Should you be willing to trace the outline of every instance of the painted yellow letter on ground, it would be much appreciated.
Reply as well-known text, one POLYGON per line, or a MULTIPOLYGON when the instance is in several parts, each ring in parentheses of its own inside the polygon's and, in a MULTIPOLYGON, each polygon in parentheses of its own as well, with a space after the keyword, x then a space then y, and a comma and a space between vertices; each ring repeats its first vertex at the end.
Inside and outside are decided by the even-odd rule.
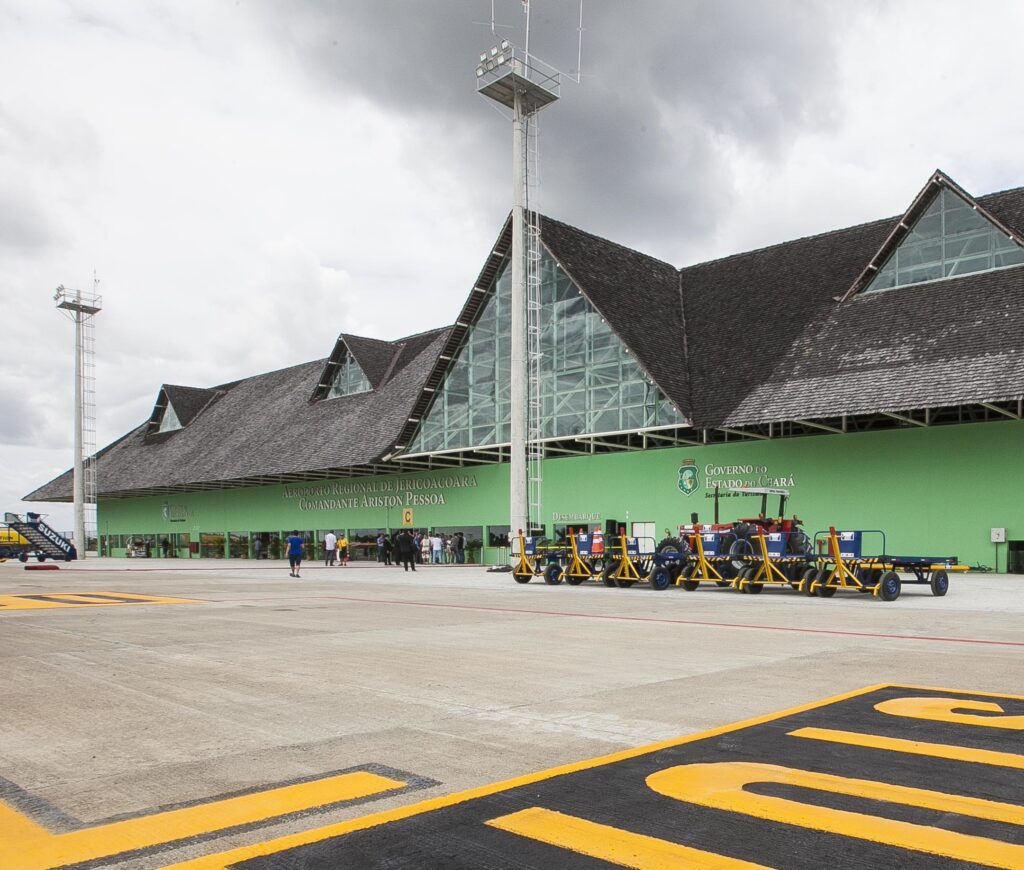
POLYGON ((1016 730, 1024 730, 1024 715, 983 716, 969 713, 953 712, 959 710, 972 710, 996 713, 1005 713, 1004 709, 998 704, 991 702, 952 698, 930 697, 906 697, 881 702, 875 705, 876 710, 890 715, 969 725, 1016 730))
POLYGON ((963 796, 758 763, 724 762, 683 765, 660 771, 647 777, 647 785, 660 794, 682 801, 923 852, 1010 870, 1024 867, 1024 846, 875 816, 814 805, 791 799, 755 794, 743 787, 763 783, 787 785, 928 809, 1017 825, 1024 825, 1024 807, 963 796))

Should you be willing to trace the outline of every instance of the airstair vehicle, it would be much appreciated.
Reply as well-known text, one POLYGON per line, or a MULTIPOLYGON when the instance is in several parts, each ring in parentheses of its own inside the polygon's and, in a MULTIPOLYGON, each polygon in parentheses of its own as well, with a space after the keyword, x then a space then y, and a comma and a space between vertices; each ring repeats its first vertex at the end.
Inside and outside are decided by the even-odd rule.
POLYGON ((24 519, 19 515, 7 512, 4 517, 4 526, 20 535, 29 543, 29 549, 23 550, 18 557, 20 561, 27 562, 31 552, 41 563, 48 558, 55 560, 70 562, 78 558, 75 545, 43 521, 40 514, 27 512, 24 519))

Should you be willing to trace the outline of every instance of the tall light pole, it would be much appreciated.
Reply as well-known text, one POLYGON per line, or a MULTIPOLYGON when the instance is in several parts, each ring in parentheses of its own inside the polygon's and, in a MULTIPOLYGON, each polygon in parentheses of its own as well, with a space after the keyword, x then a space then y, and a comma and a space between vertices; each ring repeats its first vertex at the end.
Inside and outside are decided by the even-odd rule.
POLYGON ((79 290, 67 290, 60 284, 54 296, 58 308, 64 311, 75 323, 74 449, 73 491, 74 513, 74 542, 79 558, 85 558, 88 542, 85 521, 86 504, 96 502, 95 460, 92 455, 95 450, 95 390, 94 347, 91 318, 102 309, 102 298, 95 293, 84 293, 79 290))
MULTIPOLYGON (((510 413, 510 526, 513 539, 519 529, 526 531, 541 517, 529 517, 529 486, 527 456, 527 273, 528 269, 526 243, 528 215, 526 205, 531 179, 529 136, 530 118, 545 106, 559 98, 559 73, 528 54, 504 40, 480 55, 480 62, 476 70, 478 92, 511 110, 513 131, 512 184, 512 247, 510 413)), ((539 244, 536 233, 529 233, 532 243, 539 244)), ((539 290, 539 281, 533 281, 533 290, 539 290)), ((539 300, 532 300, 534 309, 539 306, 539 300)))

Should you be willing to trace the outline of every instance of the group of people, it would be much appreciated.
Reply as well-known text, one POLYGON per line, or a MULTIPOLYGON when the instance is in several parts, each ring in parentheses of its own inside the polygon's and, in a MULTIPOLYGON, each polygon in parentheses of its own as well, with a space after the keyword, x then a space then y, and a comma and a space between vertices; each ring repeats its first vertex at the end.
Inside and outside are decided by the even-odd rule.
MULTIPOLYGON (((435 532, 427 533, 403 529, 394 531, 390 536, 381 532, 376 541, 378 561, 388 565, 403 565, 406 571, 416 570, 416 564, 465 564, 466 546, 464 533, 458 531, 451 535, 435 532)), ((331 530, 324 535, 325 566, 339 565, 345 567, 349 560, 349 541, 343 530, 337 535, 331 530)), ((299 579, 301 564, 306 552, 306 539, 297 531, 292 531, 286 542, 291 577, 299 579)))
POLYGON ((334 566, 337 562, 340 566, 345 567, 349 560, 349 541, 343 530, 336 536, 333 531, 328 531, 325 535, 324 542, 325 562, 325 566, 334 566))
POLYGON ((409 529, 395 531, 389 536, 382 532, 377 537, 377 561, 386 564, 405 564, 408 571, 410 564, 415 571, 415 564, 464 564, 466 547, 464 534, 460 531, 450 535, 434 531, 428 534, 420 531, 411 532, 409 529))

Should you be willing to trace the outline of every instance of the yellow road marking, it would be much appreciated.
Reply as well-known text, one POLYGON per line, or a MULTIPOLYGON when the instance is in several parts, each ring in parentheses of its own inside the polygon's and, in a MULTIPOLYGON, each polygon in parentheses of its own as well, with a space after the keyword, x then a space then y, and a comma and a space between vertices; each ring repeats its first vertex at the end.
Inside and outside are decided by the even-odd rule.
POLYGON ((993 713, 1005 713, 1003 707, 996 703, 954 698, 928 697, 908 697, 888 700, 875 705, 876 710, 889 715, 976 726, 1017 730, 1024 730, 1024 715, 983 716, 969 713, 953 712, 958 709, 982 711, 993 713))
POLYGON ((653 837, 642 835, 539 807, 534 807, 484 822, 489 826, 578 853, 637 870, 769 870, 763 865, 727 857, 653 837))
POLYGON ((1024 846, 943 829, 760 794, 745 790, 745 786, 766 783, 781 784, 905 805, 1015 825, 1024 825, 1024 807, 976 798, 753 762, 719 762, 680 765, 651 774, 646 780, 649 787, 660 794, 681 801, 831 833, 975 863, 1014 870, 1024 867, 1024 846))
POLYGON ((176 864, 165 870, 220 870, 247 859, 271 854, 397 821, 417 815, 452 806, 565 774, 586 770, 729 733, 871 693, 882 689, 891 688, 891 684, 882 683, 870 686, 701 732, 554 768, 491 784, 346 821, 211 855, 176 864))
POLYGON ((200 603, 194 599, 142 595, 133 593, 107 592, 76 593, 72 592, 41 592, 32 594, 12 595, 0 595, 0 612, 10 610, 27 610, 78 607, 121 606, 135 604, 177 604, 200 603))
POLYGON ((357 771, 212 802, 111 823, 84 830, 52 835, 0 802, 0 867, 16 867, 20 870, 33 870, 93 860, 270 819, 330 804, 403 788, 407 783, 363 771, 357 771))
POLYGON ((790 732, 788 736, 793 736, 897 752, 1024 770, 1024 756, 1018 754, 917 741, 814 727, 806 727, 790 732))

